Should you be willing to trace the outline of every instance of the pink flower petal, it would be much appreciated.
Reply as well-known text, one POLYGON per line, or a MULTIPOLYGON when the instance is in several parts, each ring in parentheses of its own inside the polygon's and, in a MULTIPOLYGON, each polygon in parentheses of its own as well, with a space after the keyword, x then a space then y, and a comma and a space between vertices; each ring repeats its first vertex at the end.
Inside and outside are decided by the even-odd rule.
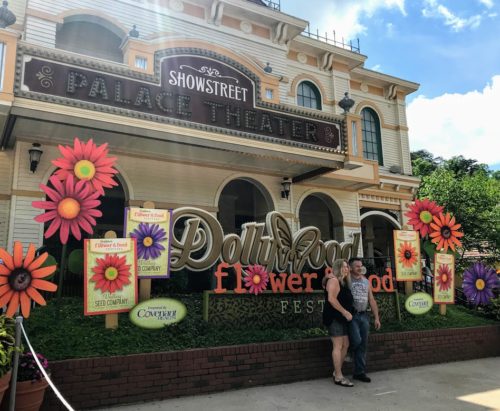
POLYGON ((81 233, 80 228, 76 220, 71 220, 70 222, 70 226, 71 232, 75 238, 75 239, 80 240, 81 238, 81 233))
POLYGON ((78 161, 83 159, 83 148, 81 143, 79 139, 75 137, 74 142, 74 154, 78 161))
POLYGON ((45 238, 49 238, 50 237, 58 230, 61 225, 62 221, 62 219, 58 217, 54 219, 45 233, 45 238))
POLYGON ((60 151, 64 158, 65 158, 72 163, 76 163, 77 161, 77 159, 73 152, 73 149, 71 148, 72 147, 59 145, 58 147, 60 151))
POLYGON ((55 202, 49 201, 33 201, 32 204, 33 207, 48 210, 57 209, 57 205, 55 202))
POLYGON ((45 185, 41 184, 40 185, 40 189, 45 192, 48 197, 52 200, 56 202, 60 201, 62 198, 61 194, 49 187, 45 185))
POLYGON ((107 149, 106 151, 108 144, 106 143, 100 146, 96 147, 89 157, 89 160, 94 163, 95 161, 104 156, 107 154, 107 149))
POLYGON ((62 220, 61 224, 60 233, 60 239, 62 244, 66 244, 68 240, 69 234, 69 222, 66 220, 62 220))

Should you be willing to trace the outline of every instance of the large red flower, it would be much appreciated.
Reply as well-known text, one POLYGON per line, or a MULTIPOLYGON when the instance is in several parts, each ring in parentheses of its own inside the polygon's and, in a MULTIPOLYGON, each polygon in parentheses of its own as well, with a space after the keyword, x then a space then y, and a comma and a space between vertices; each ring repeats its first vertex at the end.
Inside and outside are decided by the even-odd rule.
POLYGON ((436 248, 439 252, 443 247, 446 253, 449 247, 455 252, 455 245, 459 247, 463 244, 457 239, 465 235, 461 232, 457 231, 461 226, 461 224, 456 224, 455 217, 451 217, 450 212, 445 215, 441 213, 437 216, 433 217, 434 222, 430 224, 432 231, 430 234, 433 243, 437 244, 436 248))
POLYGON ((58 145, 59 149, 63 157, 52 161, 55 166, 60 168, 54 173, 60 180, 65 181, 70 175, 79 180, 84 181, 92 186, 92 191, 97 191, 104 196, 104 188, 108 188, 118 185, 112 177, 119 172, 113 168, 116 161, 115 157, 107 157, 108 154, 107 143, 97 147, 91 138, 87 143, 81 142, 78 138, 74 138, 74 147, 58 145))
POLYGON ((6 315, 11 318, 15 313, 20 305, 22 314, 26 319, 30 316, 31 300, 41 305, 46 305, 46 301, 36 289, 53 292, 57 290, 57 286, 50 282, 42 279, 53 273, 56 269, 56 265, 41 267, 48 257, 48 253, 43 253, 35 259, 35 246, 32 244, 29 245, 25 258, 23 260, 23 247, 21 243, 16 240, 12 256, 4 248, 0 248, 0 260, 4 262, 0 264, 0 308, 8 304, 6 315))
POLYGON ((441 264, 438 268, 438 270, 436 280, 440 291, 446 291, 451 288, 452 280, 453 280, 452 275, 453 275, 448 264, 441 264))
POLYGON ((413 267, 417 261, 417 251, 415 247, 412 247, 411 242, 406 242, 401 243, 398 249, 398 260, 404 267, 409 268, 413 267))
POLYGON ((131 282, 129 278, 131 274, 130 269, 131 265, 126 265, 126 256, 119 256, 116 254, 108 254, 103 258, 96 258, 96 266, 91 269, 95 273, 89 280, 95 282, 95 289, 101 289, 103 293, 108 292, 113 293, 118 290, 122 290, 124 286, 130 284, 131 282))
POLYGON ((91 193, 90 188, 84 181, 80 181, 75 185, 73 175, 68 175, 66 180, 63 184, 56 176, 52 176, 49 180, 55 189, 53 189, 41 183, 40 187, 50 199, 49 201, 35 201, 32 203, 33 207, 48 210, 46 213, 34 217, 36 221, 42 223, 53 220, 45 233, 45 238, 51 237, 60 228, 60 239, 63 244, 67 243, 70 231, 77 240, 81 239, 81 229, 92 235, 96 221, 94 217, 102 217, 102 212, 94 208, 101 204, 97 199, 100 195, 98 191, 91 193))
POLYGON ((414 230, 419 231, 422 237, 424 237, 431 231, 430 227, 430 223, 433 221, 433 217, 436 216, 443 211, 443 206, 438 206, 435 202, 428 199, 420 200, 416 199, 414 204, 409 205, 410 211, 404 214, 409 218, 408 224, 412 225, 414 230))

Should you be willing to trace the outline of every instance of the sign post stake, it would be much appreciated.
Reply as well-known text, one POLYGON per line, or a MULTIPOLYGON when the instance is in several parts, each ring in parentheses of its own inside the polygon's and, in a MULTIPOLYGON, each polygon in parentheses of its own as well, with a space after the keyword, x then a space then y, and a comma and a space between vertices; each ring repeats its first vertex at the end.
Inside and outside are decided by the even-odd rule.
MULTIPOLYGON (((150 299, 151 295, 151 279, 140 279, 139 282, 139 302, 144 301, 150 299)), ((144 208, 153 209, 155 208, 155 203, 151 201, 148 201, 144 202, 142 207, 144 208)))
POLYGON ((407 297, 413 294, 413 281, 408 281, 404 283, 405 287, 405 293, 407 297))
POLYGON ((441 315, 445 316, 446 314, 446 308, 447 310, 446 304, 439 304, 439 311, 440 315, 441 315))
MULTIPOLYGON (((118 327, 118 314, 116 313, 113 313, 109 314, 105 314, 105 328, 108 329, 117 329, 118 327)), ((107 231, 104 236, 104 238, 108 239, 112 239, 117 238, 116 232, 112 231, 107 231)))

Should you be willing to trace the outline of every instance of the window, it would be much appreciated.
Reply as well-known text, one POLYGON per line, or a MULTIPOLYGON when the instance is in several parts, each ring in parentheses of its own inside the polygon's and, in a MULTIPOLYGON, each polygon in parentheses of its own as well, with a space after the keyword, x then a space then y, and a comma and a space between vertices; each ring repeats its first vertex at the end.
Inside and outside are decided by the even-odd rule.
POLYGON ((147 58, 138 56, 136 56, 135 61, 135 67, 138 68, 145 70, 147 69, 147 58))
POLYGON ((273 99, 273 90, 271 89, 266 88, 266 98, 269 99, 273 99))
POLYGON ((362 131, 363 153, 364 158, 378 161, 379 165, 383 165, 382 149, 381 144, 380 121, 375 111, 369 108, 365 108, 361 111, 362 123, 362 131))
POLYGON ((124 34, 118 32, 118 30, 113 31, 107 26, 111 26, 105 21, 94 16, 80 15, 67 18, 62 26, 60 26, 56 33, 56 48, 103 59, 123 63, 123 55, 120 47, 124 34))
POLYGON ((304 81, 299 84, 297 94, 297 102, 299 106, 320 110, 321 110, 321 95, 317 87, 312 83, 308 81, 304 81))
POLYGON ((4 64, 5 44, 1 42, 0 43, 0 92, 3 88, 4 68, 4 64))

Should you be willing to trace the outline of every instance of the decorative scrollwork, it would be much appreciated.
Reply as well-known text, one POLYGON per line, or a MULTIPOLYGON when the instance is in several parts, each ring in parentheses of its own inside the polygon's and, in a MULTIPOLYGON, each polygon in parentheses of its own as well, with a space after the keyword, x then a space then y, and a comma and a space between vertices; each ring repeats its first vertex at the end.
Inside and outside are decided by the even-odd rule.
POLYGON ((239 83, 239 80, 237 78, 229 76, 224 76, 220 74, 219 70, 212 67, 204 66, 203 66, 199 69, 197 69, 191 66, 187 65, 181 65, 179 66, 180 70, 184 70, 184 68, 187 68, 195 71, 208 77, 230 79, 236 82, 237 83, 239 83))
POLYGON ((47 66, 42 66, 41 70, 37 73, 36 72, 36 76, 40 81, 40 83, 42 87, 47 88, 51 87, 54 85, 53 76, 54 73, 51 67, 47 66))

